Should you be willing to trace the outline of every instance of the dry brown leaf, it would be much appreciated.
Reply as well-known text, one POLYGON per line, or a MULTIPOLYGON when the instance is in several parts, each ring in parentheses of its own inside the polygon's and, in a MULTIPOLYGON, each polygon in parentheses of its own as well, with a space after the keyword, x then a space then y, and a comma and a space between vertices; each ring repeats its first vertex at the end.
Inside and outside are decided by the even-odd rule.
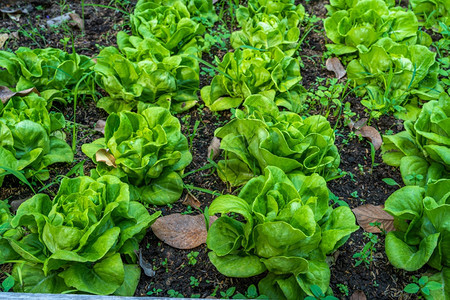
POLYGON ((375 149, 376 150, 377 150, 381 147, 382 143, 382 139, 380 133, 374 127, 370 126, 363 126, 355 132, 356 135, 360 135, 364 137, 368 138, 373 145, 375 149))
POLYGON ((102 162, 106 163, 106 165, 113 167, 117 167, 115 163, 115 157, 109 152, 105 149, 101 149, 96 152, 96 161, 98 162, 102 162))
MULTIPOLYGON (((191 249, 197 247, 206 242, 207 233, 205 221, 203 213, 195 216, 176 213, 158 218, 151 227, 154 233, 160 240, 173 247, 179 249, 191 249)), ((210 218, 210 224, 218 218, 214 216, 210 218)))
POLYGON ((209 158, 213 160, 220 154, 220 144, 221 142, 219 138, 215 137, 214 137, 211 142, 207 149, 208 157, 209 158))
POLYGON ((191 194, 193 193, 188 192, 186 195, 185 199, 181 203, 187 206, 189 206, 199 209, 201 205, 200 201, 193 195, 191 194))
POLYGON ((79 28, 82 31, 84 31, 84 27, 85 28, 83 19, 77 14, 75 13, 70 13, 69 15, 73 22, 75 26, 79 28))
POLYGON ((379 226, 387 232, 395 230, 394 225, 394 218, 388 213, 383 210, 384 206, 380 205, 381 206, 375 206, 371 204, 367 204, 360 206, 353 209, 352 210, 356 217, 358 223, 366 232, 377 233, 382 232, 377 227, 369 225, 370 223, 378 222, 382 224, 379 226))
POLYGON ((103 134, 105 133, 105 129, 106 121, 104 120, 98 120, 95 125, 94 130, 102 133, 103 134))
POLYGON ((341 79, 342 78, 346 75, 346 71, 339 59, 340 58, 335 57, 331 57, 333 58, 328 58, 326 62, 326 66, 327 70, 332 71, 334 72, 337 79, 341 79))
POLYGON ((368 120, 367 118, 362 118, 355 122, 354 123, 351 119, 350 122, 348 125, 350 129, 351 130, 355 129, 357 130, 361 128, 362 126, 366 125, 366 124, 368 120))
POLYGON ((139 255, 138 253, 139 260, 139 264, 140 266, 143 270, 146 276, 152 277, 155 276, 156 272, 153 269, 153 267, 151 263, 150 263, 142 257, 142 252, 140 248, 139 250, 139 255))
POLYGON ((21 204, 25 202, 25 201, 29 199, 30 198, 23 198, 25 199, 20 199, 11 201, 10 205, 10 209, 13 213, 17 213, 16 212, 21 204))
POLYGON ((350 300, 365 300, 367 299, 363 291, 359 290, 356 290, 352 295, 350 298, 350 300))
POLYGON ((0 86, 0 98, 3 104, 4 103, 5 104, 9 99, 16 95, 21 96, 26 96, 33 92, 38 94, 39 96, 40 94, 39 92, 35 87, 24 90, 16 92, 14 92, 7 87, 5 86, 0 86))
POLYGON ((47 26, 51 27, 54 26, 58 26, 62 24, 63 22, 68 21, 71 19, 70 13, 71 14, 76 13, 73 11, 70 12, 66 13, 62 15, 55 17, 51 19, 47 20, 47 26))
POLYGON ((9 37, 10 36, 6 33, 2 34, 0 34, 0 49, 2 49, 4 45, 9 37))

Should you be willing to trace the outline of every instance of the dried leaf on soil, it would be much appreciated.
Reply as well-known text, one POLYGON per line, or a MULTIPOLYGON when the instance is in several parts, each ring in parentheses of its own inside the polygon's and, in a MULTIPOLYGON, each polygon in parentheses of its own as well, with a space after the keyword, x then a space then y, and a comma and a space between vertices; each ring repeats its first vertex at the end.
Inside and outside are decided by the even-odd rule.
POLYGON ((12 8, 10 8, 0 9, 0 12, 7 14, 11 19, 17 22, 19 21, 22 14, 28 14, 35 8, 30 4, 23 8, 10 9, 12 8))
POLYGON ((366 232, 377 233, 382 232, 377 227, 369 225, 370 223, 378 222, 382 224, 379 226, 387 232, 395 230, 394 225, 394 218, 388 213, 384 210, 384 206, 380 205, 381 206, 375 206, 371 204, 367 204, 360 206, 353 209, 352 210, 356 217, 358 223, 366 232))
POLYGON ((106 165, 113 167, 117 167, 115 163, 115 158, 111 153, 104 149, 101 149, 96 152, 96 161, 98 162, 102 162, 106 163, 106 165))
POLYGON ((370 126, 364 126, 355 132, 356 135, 360 135, 364 137, 368 138, 373 145, 376 150, 377 150, 381 147, 382 143, 382 139, 380 133, 374 127, 370 126))
POLYGON ((21 96, 26 96, 33 92, 38 94, 39 96, 40 94, 39 92, 35 87, 24 90, 16 92, 14 92, 7 87, 5 86, 0 86, 0 98, 3 104, 4 104, 11 98, 16 95, 21 96))
POLYGON ((98 120, 95 125, 94 130, 99 132, 103 134, 105 133, 105 129, 106 121, 104 120, 98 120))
POLYGON ((78 14, 74 13, 70 13, 69 15, 72 20, 74 25, 80 29, 82 31, 84 31, 84 22, 80 16, 78 14))
POLYGON ((368 120, 367 118, 361 118, 361 119, 355 122, 352 121, 352 119, 348 125, 350 129, 351 130, 355 129, 357 130, 361 128, 362 126, 366 125, 366 124, 368 120))
POLYGON ((150 263, 142 257, 142 252, 140 248, 139 251, 139 255, 138 253, 139 260, 139 264, 140 266, 143 270, 146 276, 152 277, 156 274, 151 263, 150 263))
POLYGON ((25 199, 20 199, 11 201, 10 204, 10 210, 14 213, 16 212, 20 205, 24 202, 30 198, 23 198, 25 199))
POLYGON ((327 70, 332 71, 335 73, 337 79, 341 79, 342 78, 346 75, 346 71, 339 59, 340 58, 334 57, 330 58, 328 58, 326 62, 326 66, 327 70))
POLYGON ((6 33, 2 34, 0 34, 0 49, 2 49, 5 43, 9 37, 10 36, 6 33))
POLYGON ((363 291, 359 290, 358 290, 354 292, 350 298, 350 300, 365 300, 367 299, 363 291))
POLYGON ((187 205, 185 206, 189 206, 199 209, 201 205, 200 201, 193 195, 189 192, 186 195, 186 196, 182 202, 182 204, 187 205))
POLYGON ((216 137, 214 137, 211 142, 208 148, 208 158, 214 160, 220 153, 220 139, 216 137))
MULTIPOLYGON (((172 247, 180 249, 191 249, 197 247, 206 242, 207 233, 205 221, 203 213, 195 216, 176 213, 158 218, 151 227, 155 235, 161 240, 172 247)), ((210 225, 218 217, 210 217, 210 225)))
POLYGON ((72 18, 71 17, 70 14, 74 14, 76 12, 72 11, 67 13, 66 13, 62 15, 55 17, 51 19, 47 20, 47 26, 51 27, 54 26, 58 26, 62 24, 63 22, 68 21, 72 18))

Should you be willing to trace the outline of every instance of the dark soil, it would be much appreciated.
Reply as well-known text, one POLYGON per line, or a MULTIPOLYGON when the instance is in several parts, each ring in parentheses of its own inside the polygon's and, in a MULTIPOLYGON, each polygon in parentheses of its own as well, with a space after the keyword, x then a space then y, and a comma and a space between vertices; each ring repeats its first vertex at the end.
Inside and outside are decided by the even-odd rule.
MULTIPOLYGON (((46 20, 73 10, 81 16, 82 12, 80 1, 66 1, 66 5, 61 6, 58 1, 36 0, 2 1, 0 9, 32 6, 29 15, 23 14, 18 22, 11 21, 6 14, 0 15, 0 29, 16 36, 4 46, 13 51, 22 46, 34 48, 56 47, 63 48, 61 38, 73 36, 74 46, 70 40, 67 47, 72 52, 72 45, 76 52, 94 57, 101 47, 114 46, 116 42, 115 35, 119 30, 129 30, 127 15, 116 10, 89 6, 85 7, 85 35, 67 23, 53 29, 46 26, 46 20)), ((142 274, 136 295, 168 296, 168 291, 173 290, 182 294, 186 297, 197 296, 204 298, 216 294, 217 298, 230 287, 236 287, 236 291, 244 293, 249 285, 257 283, 261 277, 242 279, 228 278, 219 273, 209 261, 205 244, 193 250, 181 250, 173 248, 159 241, 150 230, 140 245, 144 259, 152 263, 157 274, 151 278, 142 274), (191 265, 187 255, 192 252, 198 252, 197 264, 191 265), (195 288, 190 284, 193 276, 200 284, 195 288)), ((362 264, 356 267, 353 255, 361 250, 368 241, 361 229, 350 237, 347 243, 334 254, 331 269, 331 286, 335 295, 341 299, 348 299, 356 290, 362 290, 369 299, 411 299, 402 290, 411 280, 411 276, 420 274, 396 269, 390 265, 384 252, 384 236, 380 234, 373 260, 369 266, 362 264), (342 291, 344 286, 348 288, 347 295, 342 291)), ((398 184, 402 182, 399 171, 383 163, 378 149, 372 164, 370 145, 366 140, 351 136, 349 127, 341 125, 337 129, 336 143, 342 156, 340 168, 345 175, 328 183, 330 191, 353 208, 363 204, 382 205, 390 194, 398 188, 383 183, 382 178, 393 178, 398 184)), ((89 176, 89 170, 96 166, 81 152, 81 145, 99 138, 102 134, 93 130, 97 120, 106 119, 107 114, 96 107, 92 99, 86 99, 77 106, 75 121, 73 105, 55 105, 53 109, 63 112, 68 121, 77 123, 75 163, 54 165, 50 167, 51 180, 43 183, 33 182, 36 190, 50 183, 55 183, 41 192, 54 195, 57 191, 60 178, 79 162, 85 160, 84 173, 89 176)), ((230 116, 230 112, 212 113, 203 104, 179 116, 182 126, 182 131, 188 138, 192 137, 192 162, 185 172, 199 169, 207 164, 207 149, 214 135, 214 130, 226 123, 230 116), (201 123, 194 134, 194 126, 197 119, 201 123)), ((314 88, 317 77, 332 78, 334 74, 326 70, 323 55, 327 41, 324 33, 322 21, 318 21, 305 39, 299 55, 303 62, 302 73, 303 78, 302 85, 308 89, 314 88)), ((222 193, 234 193, 210 169, 191 174, 184 179, 185 183, 201 188, 222 193)), ((31 197, 33 193, 16 178, 8 176, 0 190, 0 199, 21 200, 31 197)), ((394 134, 402 129, 402 124, 393 117, 385 116, 370 123, 382 133, 391 130, 394 134)), ((150 207, 150 211, 161 210, 163 215, 175 213, 201 213, 182 204, 186 192, 180 201, 172 205, 158 208, 150 207)), ((323 1, 310 1, 305 6, 309 14, 325 19, 326 11, 323 1)), ((355 120, 368 116, 357 97, 351 95, 345 100, 350 101, 355 120)), ((192 193, 202 203, 201 209, 208 207, 215 196, 193 189, 192 193)), ((227 51, 214 47, 209 54, 204 54, 203 59, 212 62, 215 56, 222 57, 227 51)), ((115 5, 113 0, 85 0, 86 4, 115 5)), ((201 86, 209 84, 211 77, 201 74, 201 86)), ((131 1, 129 5, 118 8, 131 12, 136 1, 131 1)), ((68 144, 72 143, 72 126, 66 130, 68 144)), ((230 16, 226 12, 224 19, 229 22, 230 16)), ((333 125, 337 120, 333 117, 329 119, 333 125)), ((313 108, 306 113, 315 113, 313 108)), ((307 31, 303 27, 302 36, 307 31)))

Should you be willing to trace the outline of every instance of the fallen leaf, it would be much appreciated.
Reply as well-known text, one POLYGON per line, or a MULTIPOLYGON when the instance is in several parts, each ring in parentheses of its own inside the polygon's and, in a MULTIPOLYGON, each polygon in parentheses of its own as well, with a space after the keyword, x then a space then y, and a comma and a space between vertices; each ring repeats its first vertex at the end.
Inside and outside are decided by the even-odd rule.
POLYGON ((207 149, 208 153, 207 156, 208 158, 214 160, 220 153, 220 139, 216 137, 214 137, 211 142, 207 149))
POLYGON ((362 118, 355 122, 354 123, 351 119, 350 122, 348 125, 350 129, 351 130, 355 129, 357 130, 361 128, 362 126, 366 125, 366 124, 368 120, 367 118, 362 118))
POLYGON ((75 13, 70 13, 69 15, 73 22, 75 26, 79 28, 82 31, 84 31, 84 27, 85 28, 83 19, 77 14, 75 13))
POLYGON ((47 20, 47 26, 52 27, 56 27, 62 24, 63 22, 68 21, 71 19, 70 13, 71 14, 75 13, 76 12, 72 11, 56 17, 55 17, 51 19, 47 20))
POLYGON ((105 149, 101 149, 96 152, 96 161, 98 162, 102 162, 106 163, 106 165, 113 167, 117 167, 115 163, 115 158, 110 152, 105 149))
POLYGON ((346 71, 339 59, 340 58, 335 57, 331 57, 333 58, 328 58, 326 62, 326 66, 327 70, 332 71, 334 72, 337 79, 341 79, 342 78, 346 75, 346 71))
POLYGON ((0 34, 0 49, 2 49, 4 45, 9 37, 10 36, 6 33, 2 34, 0 34))
POLYGON ((368 138, 373 145, 375 149, 376 150, 377 150, 381 147, 382 143, 382 139, 380 133, 374 127, 370 126, 363 126, 355 132, 356 135, 360 135, 364 137, 368 138))
POLYGON ((10 208, 11 212, 16 213, 16 212, 21 204, 30 198, 23 198, 25 199, 20 199, 11 201, 10 204, 10 208))
POLYGON ((38 94, 39 96, 40 94, 39 92, 35 87, 24 90, 16 92, 14 92, 7 87, 5 86, 0 86, 0 98, 3 104, 5 104, 8 100, 16 95, 21 96, 26 96, 33 92, 38 94))
POLYGON ((188 192, 186 195, 186 196, 182 202, 183 205, 194 207, 198 209, 201 205, 200 201, 193 195, 191 194, 193 193, 188 192))
POLYGON ((387 232, 395 230, 394 225, 394 218, 388 213, 382 209, 385 207, 383 205, 377 206, 370 204, 366 204, 353 209, 352 210, 356 217, 358 223, 366 232, 377 233, 382 232, 377 227, 369 225, 370 223, 378 222, 382 224, 379 226, 387 232))
POLYGON ((102 133, 103 134, 105 133, 105 129, 106 121, 104 120, 98 120, 95 125, 94 130, 102 133))
POLYGON ((139 250, 138 256, 139 258, 139 264, 140 266, 143 270, 146 276, 152 277, 156 274, 151 263, 150 263, 142 257, 142 252, 140 248, 139 250))
POLYGON ((19 39, 19 34, 16 30, 15 32, 11 32, 11 36, 16 39, 19 39))
POLYGON ((4 9, 0 9, 0 12, 7 14, 11 19, 17 22, 19 21, 22 14, 28 14, 35 8, 30 4, 23 8, 17 8, 13 9, 9 8, 4 9))
MULTIPOLYGON (((195 216, 176 213, 158 218, 151 227, 155 235, 166 244, 178 249, 191 249, 197 247, 206 242, 207 233, 204 215, 200 214, 195 216)), ((210 225, 218 218, 214 216, 210 218, 210 225)))
POLYGON ((365 300, 367 299, 363 291, 359 290, 358 290, 354 292, 350 298, 350 300, 365 300))

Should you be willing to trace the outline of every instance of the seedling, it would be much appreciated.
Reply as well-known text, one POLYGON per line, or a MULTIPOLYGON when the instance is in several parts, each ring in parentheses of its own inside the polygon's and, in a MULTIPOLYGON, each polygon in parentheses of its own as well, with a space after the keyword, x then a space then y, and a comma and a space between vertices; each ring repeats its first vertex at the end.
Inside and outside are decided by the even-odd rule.
POLYGON ((233 299, 268 299, 268 297, 264 295, 258 295, 258 292, 256 286, 252 284, 253 285, 250 285, 245 293, 245 295, 238 293, 234 296, 233 295, 233 299))
POLYGON ((340 292, 346 296, 350 295, 349 294, 349 290, 347 286, 348 285, 342 284, 337 284, 338 289, 339 287, 340 292))
POLYGON ((147 292, 146 294, 150 296, 153 295, 157 295, 155 296, 160 295, 158 294, 162 292, 162 289, 158 289, 154 288, 152 290, 147 292))
POLYGON ((231 298, 235 292, 236 288, 237 287, 232 287, 226 290, 228 291, 225 292, 221 291, 220 293, 222 298, 227 299, 231 298))
POLYGON ((379 229, 383 235, 387 235, 385 234, 387 233, 385 229, 381 227, 381 223, 379 222, 372 222, 370 223, 369 224, 369 225, 375 227, 379 229))
POLYGON ((198 287, 199 285, 199 280, 193 276, 190 276, 190 283, 191 287, 198 287))
MULTIPOLYGON (((412 276, 413 283, 408 284, 404 289, 405 292, 411 294, 416 294, 420 291, 422 295, 427 296, 430 296, 430 291, 437 290, 441 288, 442 288, 442 284, 438 282, 434 281, 429 281, 429 280, 428 276, 423 276, 419 279, 418 279, 414 276, 412 276)), ((421 295, 417 295, 419 299, 423 299, 421 295)))
POLYGON ((184 298, 184 295, 183 294, 176 291, 172 289, 171 289, 167 291, 167 295, 168 293, 169 297, 174 298, 184 298))
POLYGON ((200 252, 196 252, 192 251, 191 252, 187 254, 187 256, 189 260, 188 264, 189 264, 194 266, 198 262, 196 258, 198 257, 199 253, 200 252))
POLYGON ((7 292, 11 290, 15 283, 14 277, 7 273, 4 274, 7 274, 7 278, 3 280, 2 285, 1 283, 1 288, 3 292, 7 292))
POLYGON ((378 236, 372 233, 364 232, 363 234, 365 237, 369 239, 369 240, 361 251, 354 254, 352 258, 356 258, 356 260, 355 267, 360 265, 362 263, 366 264, 365 265, 368 269, 370 265, 373 261, 373 254, 376 250, 375 246, 378 242, 378 236))
POLYGON ((169 269, 168 268, 168 262, 166 257, 164 260, 160 262, 161 266, 165 268, 166 273, 168 273, 169 269))

